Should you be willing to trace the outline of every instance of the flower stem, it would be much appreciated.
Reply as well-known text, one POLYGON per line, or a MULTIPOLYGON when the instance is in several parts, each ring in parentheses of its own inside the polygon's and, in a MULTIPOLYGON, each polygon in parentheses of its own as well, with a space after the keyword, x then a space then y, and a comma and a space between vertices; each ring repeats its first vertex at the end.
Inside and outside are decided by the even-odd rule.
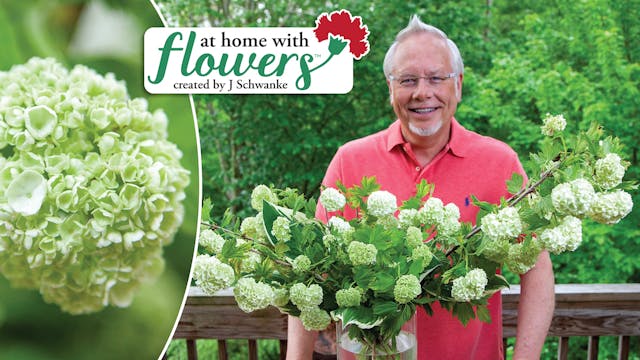
MULTIPOLYGON (((534 192, 544 181, 553 176, 553 172, 557 170, 563 162, 558 160, 551 168, 543 172, 540 177, 536 182, 528 186, 523 188, 517 193, 507 200, 508 206, 512 207, 516 205, 520 202, 529 194, 534 192)), ((481 231, 480 226, 475 225, 469 233, 465 235, 464 239, 469 239, 481 231)), ((460 245, 456 245, 446 253, 446 256, 449 256, 458 249, 460 245)))

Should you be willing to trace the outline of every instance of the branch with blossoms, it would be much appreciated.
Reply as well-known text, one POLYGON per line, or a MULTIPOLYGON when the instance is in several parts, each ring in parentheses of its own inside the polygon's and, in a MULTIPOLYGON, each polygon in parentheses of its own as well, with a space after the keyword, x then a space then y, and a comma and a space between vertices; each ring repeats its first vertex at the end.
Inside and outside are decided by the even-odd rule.
POLYGON ((240 308, 249 312, 272 305, 288 314, 298 317, 309 331, 323 329, 333 320, 356 325, 348 334, 375 348, 389 342, 420 305, 430 314, 432 304, 438 302, 464 324, 476 317, 483 321, 491 321, 487 305, 489 297, 509 285, 497 270, 504 266, 519 275, 530 270, 543 249, 555 254, 575 250, 582 240, 582 220, 588 218, 604 224, 615 224, 630 212, 633 205, 628 191, 637 188, 635 183, 622 181, 628 163, 620 158, 621 147, 617 139, 604 136, 603 130, 597 125, 575 136, 562 133, 566 123, 563 116, 548 116, 543 120, 541 150, 531 157, 540 171, 526 185, 522 176, 514 175, 506 184, 510 197, 494 205, 473 197, 473 204, 479 207, 478 226, 461 222, 459 208, 433 196, 433 186, 423 181, 416 186, 416 195, 400 204, 394 194, 381 188, 374 178, 363 178, 360 184, 323 189, 319 199, 328 214, 338 214, 347 207, 356 210, 357 217, 349 220, 337 215, 330 216, 326 224, 314 218, 316 203, 291 189, 275 189, 259 184, 252 193, 250 202, 257 215, 239 220, 228 214, 220 225, 209 225, 200 234, 199 245, 205 253, 197 257, 194 267, 194 283, 209 294, 231 285, 240 308))

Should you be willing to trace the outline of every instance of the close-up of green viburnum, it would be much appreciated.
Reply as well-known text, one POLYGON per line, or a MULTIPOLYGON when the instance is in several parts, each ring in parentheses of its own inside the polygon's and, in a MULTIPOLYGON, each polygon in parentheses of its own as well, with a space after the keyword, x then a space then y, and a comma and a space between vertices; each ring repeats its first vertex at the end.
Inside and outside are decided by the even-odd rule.
POLYGON ((0 275, 7 277, 13 287, 37 289, 47 303, 56 303, 63 311, 73 314, 96 312, 107 306, 127 307, 141 284, 156 279, 164 268, 163 247, 171 242, 184 217, 184 190, 189 182, 189 172, 180 165, 181 151, 167 139, 167 117, 161 109, 150 113, 146 99, 129 97, 125 84, 113 74, 102 75, 85 66, 77 65, 69 70, 54 59, 33 58, 0 74, 0 275))

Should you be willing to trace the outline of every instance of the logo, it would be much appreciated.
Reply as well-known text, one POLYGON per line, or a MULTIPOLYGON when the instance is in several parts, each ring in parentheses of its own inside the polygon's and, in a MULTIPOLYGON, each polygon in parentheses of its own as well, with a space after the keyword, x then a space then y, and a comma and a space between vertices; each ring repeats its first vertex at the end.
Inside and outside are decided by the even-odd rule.
POLYGON ((369 52, 368 29, 359 16, 353 16, 346 10, 322 14, 315 20, 316 28, 281 27, 275 28, 150 28, 144 34, 144 86, 149 93, 163 94, 340 94, 349 92, 353 85, 353 60, 359 60, 369 52))

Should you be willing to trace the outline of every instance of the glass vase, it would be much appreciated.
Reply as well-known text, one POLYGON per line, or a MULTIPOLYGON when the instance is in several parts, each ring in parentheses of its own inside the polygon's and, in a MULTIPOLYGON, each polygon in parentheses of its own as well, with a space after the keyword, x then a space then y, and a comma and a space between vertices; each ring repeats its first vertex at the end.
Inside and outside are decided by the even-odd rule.
MULTIPOLYGON (((416 327, 416 316, 414 315, 408 322, 403 325, 399 334, 392 339, 373 341, 368 341, 364 338, 376 338, 376 336, 368 336, 349 338, 349 328, 357 325, 348 325, 343 328, 342 324, 338 323, 336 327, 337 351, 337 360, 417 360, 417 340, 415 335, 416 327)), ((375 327, 371 329, 359 329, 359 332, 365 333, 368 331, 373 333, 377 330, 375 327)))

